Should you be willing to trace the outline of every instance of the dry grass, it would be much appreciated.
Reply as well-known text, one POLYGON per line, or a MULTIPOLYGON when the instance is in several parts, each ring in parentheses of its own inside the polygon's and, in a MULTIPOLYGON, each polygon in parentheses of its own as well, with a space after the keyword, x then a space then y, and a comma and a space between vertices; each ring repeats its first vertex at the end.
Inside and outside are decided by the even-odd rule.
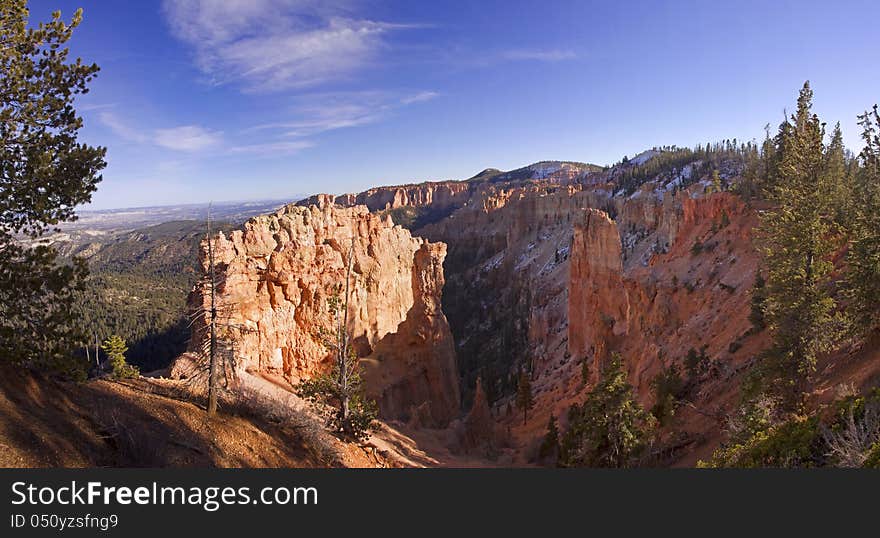
POLYGON ((249 416, 258 416, 280 425, 291 428, 300 436, 304 444, 314 458, 326 466, 340 467, 344 465, 344 456, 335 438, 327 431, 319 420, 304 409, 301 402, 292 394, 281 396, 249 386, 242 386, 233 393, 225 393, 223 398, 224 406, 229 412, 249 416))
POLYGON ((335 460, 318 427, 292 410, 273 409, 269 402, 256 395, 236 406, 229 402, 213 418, 206 414, 200 398, 175 382, 139 379, 121 382, 102 380, 78 384, 55 380, 36 373, 4 368, 0 370, 0 467, 119 467, 322 467, 335 460))

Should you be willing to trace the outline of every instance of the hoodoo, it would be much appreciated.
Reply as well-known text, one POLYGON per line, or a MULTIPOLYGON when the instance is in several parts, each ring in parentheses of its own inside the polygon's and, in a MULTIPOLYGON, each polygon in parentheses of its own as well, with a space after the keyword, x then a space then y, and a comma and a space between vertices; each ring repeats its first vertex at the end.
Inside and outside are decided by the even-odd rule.
MULTIPOLYGON (((428 403, 434 420, 441 425, 458 414, 458 378, 451 336, 440 302, 446 245, 412 237, 409 231, 359 206, 344 208, 334 205, 331 197, 318 197, 314 206, 289 205, 274 214, 250 219, 241 230, 212 237, 219 282, 217 295, 221 345, 231 353, 238 369, 281 375, 293 384, 331 367, 331 353, 321 336, 333 330, 332 301, 341 295, 345 282, 346 255, 353 240, 353 260, 348 328, 355 354, 364 361, 367 393, 378 401, 383 417, 404 419, 410 408, 428 403)), ((194 313, 205 308, 211 294, 205 285, 196 286, 190 297, 190 308, 194 313)), ((191 353, 203 345, 206 319, 202 317, 192 331, 191 353)), ((203 247, 202 264, 207 264, 206 243, 203 247)))

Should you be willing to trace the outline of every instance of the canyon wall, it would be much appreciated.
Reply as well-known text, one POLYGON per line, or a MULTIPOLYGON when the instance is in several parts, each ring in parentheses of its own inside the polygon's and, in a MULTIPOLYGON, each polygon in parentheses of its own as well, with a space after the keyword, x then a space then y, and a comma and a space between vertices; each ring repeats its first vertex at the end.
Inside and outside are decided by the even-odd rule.
POLYGON ((355 194, 350 193, 337 196, 327 195, 315 195, 299 202, 298 205, 305 206, 317 204, 320 199, 327 199, 343 207, 350 207, 358 205, 366 206, 371 212, 408 206, 417 207, 431 206, 436 209, 462 205, 469 199, 476 185, 463 181, 446 181, 444 182, 429 182, 401 186, 377 187, 355 194))
MULTIPOLYGON (((357 194, 315 196, 268 216, 251 219, 242 230, 215 238, 222 342, 229 343, 240 367, 280 375, 294 383, 329 368, 332 357, 319 334, 333 329, 329 303, 341 290, 351 238, 355 237, 350 331, 369 395, 378 401, 382 417, 404 421, 410 432, 422 432, 432 446, 489 458, 502 457, 510 464, 542 463, 536 452, 551 415, 565 432, 569 408, 587 399, 611 353, 619 353, 638 402, 648 410, 657 402, 652 383, 661 372, 678 371, 684 385, 672 418, 662 425, 653 450, 660 465, 692 465, 721 444, 728 415, 737 408, 742 377, 768 345, 768 332, 753 329, 749 316, 752 291, 760 261, 752 239, 759 213, 735 193, 737 163, 714 163, 726 183, 719 188, 711 179, 712 167, 695 162, 658 169, 657 175, 623 187, 620 178, 635 166, 631 162, 604 169, 571 163, 541 163, 509 172, 488 169, 471 180, 379 187, 357 194), (515 411, 517 379, 528 374, 535 404, 527 419, 515 411)), ((192 311, 204 310, 210 291, 202 285, 192 295, 192 311)), ((197 320, 191 348, 203 344, 205 320, 197 320)))
POLYGON ((749 319, 751 290, 758 269, 758 256, 751 239, 758 215, 730 193, 704 194, 686 190, 665 203, 657 199, 658 210, 650 226, 631 217, 629 233, 620 232, 625 218, 613 223, 604 213, 590 210, 582 221, 576 224, 572 243, 568 306, 568 352, 575 363, 568 366, 568 374, 556 374, 556 378, 571 378, 579 370, 588 374, 585 385, 568 384, 567 396, 557 401, 551 412, 562 413, 565 405, 580 398, 597 379, 611 351, 620 352, 640 402, 647 408, 655 403, 650 383, 661 370, 675 365, 689 384, 688 404, 677 411, 675 426, 661 438, 670 448, 670 463, 682 458, 692 464, 698 455, 707 456, 720 440, 726 414, 735 406, 739 375, 766 344, 766 335, 752 332, 749 319), (687 355, 700 358, 699 364, 687 366, 687 355))
POLYGON ((297 205, 305 206, 317 204, 320 199, 328 199, 338 205, 345 207, 364 205, 371 211, 379 211, 404 207, 430 207, 435 210, 450 208, 458 208, 486 196, 493 197, 497 191, 495 185, 530 185, 537 182, 547 185, 575 185, 583 183, 589 178, 601 178, 601 167, 584 163, 545 161, 507 172, 493 169, 485 170, 470 180, 458 181, 429 181, 411 184, 374 187, 359 193, 349 193, 338 195, 317 194, 298 202, 297 205))
POLYGON ((758 259, 750 238, 758 216, 732 193, 710 193, 701 182, 674 192, 649 185, 623 197, 600 174, 581 184, 561 186, 536 182, 513 186, 502 184, 484 188, 450 217, 414 231, 422 236, 449 244, 443 301, 455 338, 466 406, 480 376, 495 415, 510 427, 515 438, 528 445, 541 437, 550 413, 556 416, 564 427, 568 408, 587 397, 611 351, 621 353, 640 403, 648 409, 653 405, 652 379, 665 367, 675 364, 684 372, 684 360, 692 348, 706 358, 690 397, 705 415, 688 408, 679 410, 680 424, 670 444, 709 447, 719 439, 723 424, 715 418, 731 406, 737 390, 731 380, 766 343, 764 336, 750 334, 749 301, 758 259), (536 406, 527 425, 506 414, 514 401, 516 372, 530 370, 536 406))
MULTIPOLYGON (((335 297, 343 299, 347 257, 353 247, 353 273, 350 281, 349 332, 357 356, 363 360, 367 394, 376 399, 385 418, 406 418, 411 408, 427 404, 436 423, 443 424, 459 414, 458 377, 451 337, 440 303, 445 245, 416 238, 389 219, 370 213, 365 206, 335 207, 330 197, 318 197, 314 206, 289 205, 272 215, 253 218, 227 238, 222 232, 212 242, 218 277, 217 304, 220 343, 232 350, 238 368, 277 374, 294 383, 331 368, 332 352, 325 344, 327 334, 333 332, 334 314, 331 305, 335 297)), ((202 312, 209 308, 210 288, 203 283, 190 294, 191 311, 202 312)), ((203 315, 193 329, 191 352, 204 344, 207 321, 203 315)), ((207 249, 203 247, 202 262, 207 269, 207 249)))
MULTIPOLYGON (((571 247, 568 307, 568 352, 575 356, 596 358, 595 365, 605 357, 607 345, 613 338, 627 332, 630 315, 630 303, 623 279, 623 259, 621 249, 621 240, 616 223, 605 213, 596 209, 587 209, 574 225, 571 247)), ((594 383, 598 377, 598 368, 592 368, 590 378, 594 383)))

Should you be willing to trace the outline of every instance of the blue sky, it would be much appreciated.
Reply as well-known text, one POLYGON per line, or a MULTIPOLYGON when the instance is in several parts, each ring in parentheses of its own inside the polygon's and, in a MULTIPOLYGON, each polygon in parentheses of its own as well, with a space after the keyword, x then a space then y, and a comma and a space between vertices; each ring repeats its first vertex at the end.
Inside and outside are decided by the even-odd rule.
POLYGON ((559 159, 608 164, 655 145, 687 145, 728 138, 761 138, 765 123, 778 124, 806 78, 814 85, 816 110, 825 121, 842 123, 848 147, 859 149, 856 115, 880 100, 880 47, 875 40, 880 1, 740 1, 474 2, 259 0, 71 1, 31 0, 32 20, 46 19, 54 8, 68 16, 83 6, 85 19, 70 45, 74 53, 103 68, 88 94, 79 100, 86 142, 108 146, 108 169, 89 209, 232 200, 275 199, 313 193, 357 191, 376 185, 426 180, 466 178, 487 167, 511 169, 539 160, 559 159))

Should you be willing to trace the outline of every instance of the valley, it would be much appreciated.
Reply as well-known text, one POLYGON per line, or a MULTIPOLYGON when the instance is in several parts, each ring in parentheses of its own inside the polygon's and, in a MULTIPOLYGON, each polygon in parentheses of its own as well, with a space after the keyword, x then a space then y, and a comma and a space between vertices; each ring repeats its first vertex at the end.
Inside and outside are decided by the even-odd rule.
MULTIPOLYGON (((584 401, 613 355, 620 355, 638 403, 658 416, 658 431, 643 465, 692 466, 710 458, 727 437, 726 427, 741 403, 740 388, 770 342, 766 333, 752 324, 751 302, 761 263, 754 236, 764 202, 743 195, 744 156, 734 147, 695 151, 668 148, 651 150, 610 167, 544 161, 508 173, 490 169, 466 180, 379 187, 357 194, 315 195, 266 214, 266 208, 236 208, 215 214, 213 248, 221 276, 218 288, 219 341, 224 359, 224 385, 232 401, 255 380, 268 392, 260 398, 295 403, 295 414, 311 413, 296 393, 297 384, 328 370, 333 362, 320 335, 334 329, 329 303, 340 294, 349 242, 354 254, 349 330, 368 396, 377 402, 382 425, 368 445, 395 465, 524 466, 552 464, 540 450, 551 418, 565 431, 570 407, 584 401), (533 400, 525 421, 516 399, 523 374, 529 378, 533 400), (671 372, 680 377, 671 401, 662 403, 657 381, 671 372)), ((130 345, 129 361, 160 383, 192 388, 207 336, 207 307, 205 221, 169 221, 129 230, 108 216, 103 225, 49 238, 64 257, 85 256, 93 273, 81 306, 82 321, 102 340, 109 334, 121 334, 130 345)), ((880 379, 880 365, 875 349, 864 345, 824 356, 808 397, 814 409, 831 404, 843 389, 866 391, 880 379)))
MULTIPOLYGON (((676 149, 651 151, 610 168, 540 163, 515 172, 482 174, 470 180, 375 188, 360 194, 313 197, 246 224, 243 232, 224 233, 215 245, 224 280, 219 297, 224 324, 237 329, 222 332, 237 369, 281 376, 292 385, 329 367, 329 358, 315 331, 332 321, 325 303, 342 280, 346 241, 355 237, 355 270, 350 329, 370 397, 378 401, 382 420, 409 429, 411 436, 438 439, 451 451, 519 465, 540 464, 538 449, 551 415, 565 428, 568 407, 585 399, 613 352, 621 355, 638 400, 647 410, 656 406, 655 379, 671 367, 687 376, 670 416, 665 416, 651 458, 655 465, 692 465, 711 456, 725 437, 726 422, 735 411, 743 378, 768 344, 766 333, 753 328, 749 311, 760 260, 752 240, 760 209, 737 193, 745 163, 735 150, 717 150, 701 155, 676 149), (530 377, 535 404, 524 424, 516 407, 517 380, 523 371, 530 377), (484 392, 476 405, 488 407, 480 421, 471 420, 476 390, 484 392)), ((880 370, 870 349, 854 352, 866 364, 859 377, 846 379, 838 373, 848 359, 842 355, 827 357, 826 367, 815 380, 814 401, 827 403, 835 385, 847 381, 866 388, 877 381, 880 370)), ((197 290, 190 299, 190 310, 201 308, 207 296, 197 290)), ((203 327, 194 329, 190 351, 204 339, 203 327)))

